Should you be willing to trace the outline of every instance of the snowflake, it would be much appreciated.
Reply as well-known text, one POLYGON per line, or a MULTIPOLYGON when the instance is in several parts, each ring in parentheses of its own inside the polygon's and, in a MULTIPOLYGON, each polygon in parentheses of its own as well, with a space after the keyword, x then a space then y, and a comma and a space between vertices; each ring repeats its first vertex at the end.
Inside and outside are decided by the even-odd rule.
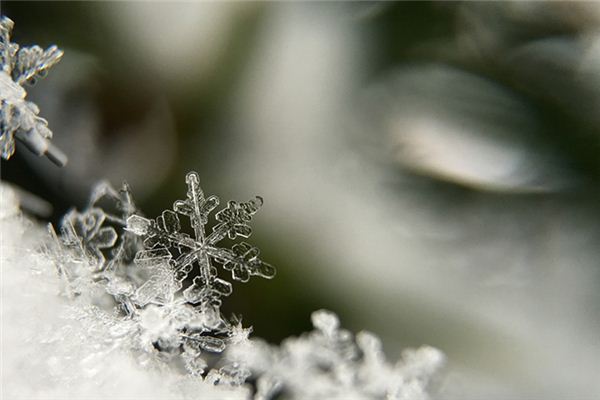
MULTIPOLYGON (((48 251, 49 255, 63 262, 57 262, 57 271, 70 282, 67 293, 80 294, 100 285, 120 306, 126 317, 136 321, 139 348, 146 352, 158 351, 171 355, 180 354, 184 364, 192 375, 203 376, 208 365, 201 356, 202 352, 221 353, 231 343, 246 342, 251 329, 244 329, 237 320, 231 321, 223 317, 220 311, 223 297, 232 294, 232 284, 218 276, 217 264, 231 272, 233 280, 247 282, 252 275, 271 279, 275 274, 275 268, 259 259, 259 250, 244 242, 234 244, 230 249, 216 245, 226 238, 249 237, 252 232, 249 222, 262 204, 261 197, 242 203, 230 201, 226 207, 215 215, 216 224, 208 234, 205 227, 209 221, 209 215, 220 203, 216 196, 205 197, 199 185, 198 175, 192 171, 186 178, 188 188, 187 199, 174 202, 173 210, 165 210, 155 221, 141 216, 132 199, 130 189, 125 183, 119 192, 105 182, 96 186, 87 207, 83 211, 71 210, 63 218, 61 228, 62 244, 71 250, 71 268, 64 268, 65 253, 48 251), (194 232, 193 237, 182 231, 180 216, 187 217, 194 232), (195 265, 199 267, 194 277, 190 277, 195 265)), ((232 382, 239 378, 223 375, 221 381, 232 382)), ((215 379, 219 372, 214 370, 210 379, 215 379)))
POLYGON ((292 399, 407 399, 416 400, 428 398, 427 388, 444 362, 444 356, 439 350, 429 347, 405 351, 402 359, 393 365, 386 361, 379 338, 374 334, 367 332, 359 332, 355 337, 348 331, 340 328, 338 316, 328 311, 320 310, 313 313, 312 320, 315 330, 300 337, 286 339, 279 347, 271 346, 263 342, 254 340, 230 347, 227 357, 230 361, 251 370, 256 379, 256 400, 272 399, 281 396, 292 399))
MULTIPOLYGON (((173 210, 166 210, 153 221, 136 214, 127 218, 127 230, 143 238, 144 249, 137 252, 134 262, 140 270, 144 270, 150 278, 135 290, 131 298, 138 307, 158 306, 168 310, 178 310, 178 317, 174 319, 167 314, 171 321, 163 332, 159 346, 168 349, 182 345, 183 350, 182 357, 185 366, 192 375, 203 375, 207 367, 206 361, 201 357, 202 352, 221 353, 231 343, 247 340, 248 330, 244 330, 239 323, 232 322, 223 317, 220 311, 222 298, 232 293, 232 284, 218 276, 217 264, 231 272, 233 280, 247 282, 252 275, 269 279, 275 276, 275 268, 259 259, 259 249, 244 242, 234 244, 231 249, 217 246, 224 239, 248 238, 253 233, 249 223, 264 201, 260 197, 241 203, 229 201, 226 207, 215 214, 216 224, 209 233, 206 229, 210 215, 220 204, 217 196, 206 197, 200 187, 198 173, 191 172, 186 175, 187 199, 174 201, 173 210), (182 232, 181 215, 189 220, 193 235, 182 232), (184 283, 193 270, 198 265, 198 270, 190 285, 183 289, 184 283), (191 305, 197 314, 184 315, 191 305)), ((229 369, 224 367, 208 373, 207 379, 226 382, 238 382, 245 373, 228 373, 229 369)))
POLYGON ((61 229, 63 240, 68 247, 75 249, 93 266, 96 271, 114 270, 116 264, 130 262, 141 248, 141 244, 137 237, 125 229, 127 219, 138 211, 133 201, 129 186, 125 182, 119 191, 115 190, 108 182, 101 182, 95 186, 86 209, 82 212, 72 209, 62 218, 61 229))
POLYGON ((15 138, 20 140, 33 152, 38 155, 45 155, 58 166, 66 165, 67 157, 48 140, 52 137, 52 133, 48 128, 46 120, 38 116, 39 110, 36 104, 25 100, 27 93, 23 87, 25 83, 34 84, 37 78, 45 76, 47 70, 58 62, 64 53, 54 45, 45 50, 36 45, 29 47, 22 47, 10 41, 10 37, 14 23, 8 17, 2 16, 0 20, 0 97, 1 101, 0 112, 0 154, 5 159, 9 159, 15 151, 15 138))
POLYGON ((125 182, 118 192, 108 182, 100 182, 94 189, 86 209, 80 212, 74 209, 70 210, 62 219, 60 240, 56 235, 54 228, 50 226, 51 236, 55 238, 54 245, 47 247, 46 252, 48 256, 54 263, 63 280, 65 293, 70 297, 85 295, 90 296, 92 292, 103 291, 114 297, 114 299, 129 316, 133 315, 134 307, 131 297, 138 282, 132 279, 128 274, 136 253, 142 249, 140 238, 125 229, 127 218, 138 211, 132 199, 130 188, 125 182))
POLYGON ((155 221, 136 215, 127 218, 127 229, 134 233, 143 237, 146 250, 139 252, 136 256, 137 261, 143 260, 144 264, 169 265, 173 271, 176 281, 181 282, 187 278, 195 265, 199 267, 198 275, 194 278, 192 284, 183 291, 183 297, 189 303, 197 305, 205 315, 211 315, 207 322, 210 328, 216 328, 224 323, 219 311, 223 297, 232 293, 231 283, 219 277, 215 264, 221 264, 224 269, 230 271, 234 280, 245 282, 252 276, 258 276, 269 279, 275 276, 275 268, 259 259, 259 249, 244 242, 236 244, 230 249, 219 247, 218 243, 227 237, 232 240, 239 237, 247 238, 253 233, 249 223, 264 201, 260 197, 241 203, 229 201, 227 207, 215 214, 217 223, 207 235, 206 228, 210 214, 220 204, 217 196, 206 197, 200 187, 198 174, 190 171, 185 178, 188 188, 186 200, 176 200, 172 210, 165 210, 155 221), (188 218, 194 233, 193 237, 182 232, 179 214, 188 218))

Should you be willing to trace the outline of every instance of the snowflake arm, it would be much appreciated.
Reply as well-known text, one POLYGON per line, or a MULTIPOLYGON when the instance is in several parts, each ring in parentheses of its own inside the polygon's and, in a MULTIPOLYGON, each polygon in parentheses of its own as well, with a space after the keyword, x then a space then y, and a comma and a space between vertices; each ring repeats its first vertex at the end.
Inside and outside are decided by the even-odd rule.
POLYGON ((250 237, 252 230, 249 224, 253 215, 259 210, 263 203, 263 199, 258 196, 254 199, 243 203, 238 203, 234 201, 229 201, 227 207, 216 214, 216 218, 219 223, 207 239, 208 244, 213 244, 218 242, 226 236, 233 240, 239 236, 245 238, 250 237))
POLYGON ((29 150, 38 155, 46 155, 51 161, 60 166, 64 166, 67 161, 66 156, 48 140, 52 137, 52 132, 48 129, 46 120, 38 116, 39 108, 33 103, 25 100, 26 92, 22 86, 26 83, 34 84, 37 77, 43 77, 52 66, 59 62, 63 54, 56 46, 52 46, 45 50, 37 46, 19 48, 17 44, 11 43, 10 37, 14 24, 9 18, 3 16, 0 20, 0 97, 1 101, 0 112, 0 153, 3 158, 9 159, 15 151, 15 138, 21 141, 29 150))
POLYGON ((191 304, 209 304, 219 306, 221 305, 221 297, 230 295, 233 292, 231 283, 217 277, 217 271, 213 266, 210 276, 198 276, 193 279, 193 284, 186 289, 183 293, 184 298, 191 304))
POLYGON ((36 45, 29 47, 24 47, 19 50, 12 72, 12 77, 14 81, 20 85, 27 83, 34 84, 36 77, 44 77, 49 69, 59 61, 64 53, 55 46, 52 46, 45 50, 36 45))
POLYGON ((274 278, 276 272, 274 267, 262 261, 258 257, 260 253, 259 249, 243 242, 233 246, 231 250, 212 248, 209 251, 214 258, 223 264, 224 269, 232 272, 232 278, 237 281, 246 282, 253 276, 259 276, 268 279, 274 278))
POLYGON ((186 175, 186 183, 188 187, 187 200, 176 200, 173 205, 173 210, 178 213, 185 215, 189 217, 196 237, 196 240, 200 242, 204 240, 204 227, 208 221, 208 215, 218 206, 220 201, 217 196, 211 196, 207 199, 204 198, 204 194, 199 184, 199 177, 197 173, 192 171, 186 175))

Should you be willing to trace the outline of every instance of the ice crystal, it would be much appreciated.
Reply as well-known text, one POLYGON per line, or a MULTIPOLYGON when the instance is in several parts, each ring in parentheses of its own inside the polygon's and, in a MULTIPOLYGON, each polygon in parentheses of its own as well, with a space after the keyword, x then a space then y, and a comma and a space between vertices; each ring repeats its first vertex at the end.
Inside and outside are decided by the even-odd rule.
MULTIPOLYGON (((44 228, 18 211, 18 200, 4 184, 0 182, 0 263, 3 272, 0 281, 2 297, 2 337, 0 341, 2 364, 1 399, 168 399, 173 400, 212 399, 249 400, 251 395, 249 386, 214 385, 203 379, 183 373, 177 362, 169 363, 168 358, 151 346, 148 350, 141 349, 140 321, 100 305, 93 305, 83 294, 68 301, 57 296, 56 268, 53 258, 33 250, 45 244, 64 257, 66 251, 60 241, 47 243, 44 228)), ((60 258, 60 268, 64 271, 73 267, 70 259, 60 258)))
MULTIPOLYGON (((205 197, 199 185, 198 175, 193 171, 186 176, 187 199, 174 202, 173 210, 166 210, 157 219, 147 219, 140 214, 133 201, 130 190, 125 183, 119 192, 106 183, 99 184, 94 190, 88 205, 83 211, 71 210, 63 218, 61 230, 62 244, 70 249, 71 268, 57 267, 61 275, 67 277, 69 294, 79 295, 100 284, 120 307, 126 317, 136 321, 139 349, 150 352, 158 350, 166 354, 180 354, 184 364, 191 375, 206 376, 207 362, 200 356, 203 352, 220 353, 231 343, 247 340, 250 329, 244 329, 238 321, 225 318, 220 311, 222 298, 232 293, 232 283, 218 276, 217 265, 230 272, 233 280, 245 282, 252 276, 273 277, 276 269, 259 259, 259 250, 245 242, 234 244, 231 249, 217 246, 224 239, 247 238, 251 233, 249 222, 262 204, 261 198, 242 203, 230 201, 226 207, 215 215, 216 224, 209 233, 206 229, 210 214, 220 203, 216 196, 205 197), (189 220, 193 235, 183 232, 180 215, 189 220), (87 270, 82 270, 81 265, 89 266, 87 270)), ((54 258, 67 258, 64 254, 54 254, 54 258)))
POLYGON ((401 360, 394 364, 386 361, 379 338, 374 334, 367 332, 359 332, 355 337, 348 331, 340 328, 337 316, 329 311, 320 310, 313 313, 312 320, 315 330, 300 337, 286 339, 279 348, 260 341, 254 341, 231 347, 228 356, 232 361, 251 370, 256 379, 256 391, 255 400, 273 399, 283 394, 285 398, 296 399, 407 399, 416 400, 428 398, 428 385, 444 362, 444 356, 439 350, 429 347, 405 351, 401 360))
POLYGON ((185 321, 171 336, 176 338, 173 343, 183 343, 183 359, 186 367, 193 375, 203 375, 207 364, 200 356, 203 351, 220 354, 226 347, 228 342, 236 338, 235 329, 236 324, 223 317, 220 311, 222 298, 232 294, 232 284, 219 276, 217 266, 231 273, 232 279, 246 283, 252 275, 270 279, 275 275, 275 269, 260 259, 258 249, 244 242, 233 245, 231 249, 219 246, 219 242, 226 238, 233 240, 239 237, 248 238, 252 232, 249 223, 264 201, 260 197, 241 203, 230 201, 226 207, 215 214, 216 223, 209 233, 206 228, 210 214, 219 206, 219 199, 215 195, 206 197, 200 187, 198 173, 191 172, 186 175, 187 193, 186 199, 174 201, 173 210, 166 210, 155 219, 148 219, 139 215, 132 215, 127 220, 127 230, 143 238, 143 248, 135 255, 135 265, 148 271, 151 278, 135 290, 132 299, 136 305, 142 307, 150 303, 166 307, 181 306, 184 302, 188 307, 193 306, 198 313, 192 320, 185 321), (183 232, 180 216, 188 219, 193 235, 183 232), (196 271, 191 283, 183 290, 184 283, 197 265, 196 271))
POLYGON ((115 190, 108 182, 101 182, 94 188, 87 209, 82 212, 72 209, 63 217, 61 230, 64 241, 69 246, 78 250, 81 256, 86 258, 96 271, 102 271, 106 269, 112 270, 117 262, 131 261, 141 246, 137 237, 125 229, 128 218, 138 211, 133 201, 129 186, 125 182, 119 191, 115 190))
POLYGON ((219 199, 215 195, 206 197, 200 187, 198 174, 192 171, 186 175, 187 199, 174 201, 173 210, 167 210, 154 220, 147 219, 138 215, 133 215, 127 219, 128 230, 142 237, 145 249, 136 255, 136 262, 146 265, 170 265, 177 282, 183 282, 197 264, 198 274, 183 292, 183 297, 188 303, 196 305, 206 315, 212 315, 208 328, 228 325, 222 318, 219 311, 223 297, 228 296, 232 291, 231 283, 219 277, 216 265, 221 265, 223 269, 231 271, 232 279, 243 282, 248 281, 251 275, 270 279, 275 275, 275 268, 259 259, 259 249, 244 242, 234 245, 231 249, 217 246, 224 239, 248 238, 252 232, 249 223, 264 201, 260 197, 241 203, 229 201, 227 207, 216 213, 215 217, 217 222, 209 233, 206 229, 210 213, 218 207, 219 199), (193 236, 183 232, 179 215, 188 218, 193 232, 193 236))
POLYGON ((35 103, 24 100, 27 94, 23 87, 25 83, 34 84, 37 78, 45 76, 48 70, 60 60, 64 53, 55 46, 51 46, 45 50, 36 45, 29 47, 22 47, 9 41, 14 23, 8 17, 2 16, 0 20, 0 97, 1 101, 0 112, 0 155, 5 159, 9 159, 15 151, 15 138, 20 140, 33 152, 38 155, 45 155, 60 167, 66 163, 66 156, 49 141, 52 135, 46 120, 38 116, 40 110, 35 103))
POLYGON ((65 279, 68 297, 79 299, 82 306, 73 310, 88 327, 88 337, 94 337, 112 349, 121 348, 132 352, 143 365, 161 365, 182 366, 189 376, 211 386, 235 391, 248 389, 248 382, 254 382, 256 400, 274 399, 281 395, 293 399, 427 399, 428 384, 445 359, 438 350, 427 347, 408 352, 394 365, 385 360, 379 337, 367 332, 360 332, 355 336, 341 328, 336 314, 322 310, 311 315, 315 330, 302 336, 285 340, 278 348, 248 337, 252 329, 243 327, 238 316, 230 319, 223 316, 220 309, 223 299, 233 291, 233 285, 224 276, 229 273, 232 281, 247 282, 252 275, 271 279, 275 273, 274 267, 260 260, 258 249, 245 242, 224 246, 220 243, 248 237, 252 234, 250 222, 262 204, 261 197, 242 203, 231 201, 211 218, 220 203, 216 196, 205 196, 200 187, 198 175, 191 171, 186 177, 187 199, 175 201, 172 210, 163 211, 155 220, 142 216, 133 201, 127 184, 117 191, 105 182, 97 186, 86 209, 82 211, 71 210, 63 219, 60 241, 57 236, 47 254, 55 258, 59 275, 65 279), (103 295, 113 299, 111 308, 99 300, 103 295))

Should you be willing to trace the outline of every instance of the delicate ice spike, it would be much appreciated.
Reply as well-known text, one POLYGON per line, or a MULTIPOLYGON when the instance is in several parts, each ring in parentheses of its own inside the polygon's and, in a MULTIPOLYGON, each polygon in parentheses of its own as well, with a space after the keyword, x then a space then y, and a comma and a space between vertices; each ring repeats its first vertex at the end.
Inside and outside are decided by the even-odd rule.
POLYGON ((215 353, 219 353, 225 350, 226 344, 223 339, 213 337, 194 333, 189 335, 183 336, 190 341, 189 345, 193 347, 197 347, 198 351, 203 350, 215 353))

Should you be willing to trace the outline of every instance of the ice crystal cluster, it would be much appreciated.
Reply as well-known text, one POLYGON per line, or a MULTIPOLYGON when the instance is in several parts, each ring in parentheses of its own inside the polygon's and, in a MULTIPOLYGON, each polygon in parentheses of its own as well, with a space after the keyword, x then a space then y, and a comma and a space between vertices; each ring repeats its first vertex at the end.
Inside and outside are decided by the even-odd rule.
POLYGON ((259 250, 245 242, 234 244, 231 249, 218 246, 223 239, 248 238, 251 233, 250 220, 263 203, 261 197, 242 203, 231 201, 215 215, 216 223, 208 233, 206 228, 211 212, 220 204, 217 196, 206 197, 200 187, 198 174, 191 172, 185 177, 188 188, 186 200, 176 200, 172 210, 166 210, 154 220, 141 216, 133 202, 129 188, 125 183, 119 192, 105 183, 98 185, 92 195, 89 206, 82 212, 72 210, 64 217, 61 230, 61 241, 71 252, 71 262, 76 267, 65 270, 62 266, 63 254, 57 256, 60 273, 66 277, 65 292, 73 297, 94 291, 94 286, 102 285, 123 314, 123 322, 118 330, 137 337, 136 347, 142 352, 159 354, 163 358, 180 357, 189 373, 198 376, 205 375, 208 364, 201 353, 222 353, 229 343, 245 339, 249 333, 236 318, 227 319, 221 312, 222 298, 232 293, 232 284, 219 276, 219 269, 229 272, 233 280, 247 282, 252 275, 271 279, 275 274, 275 268, 259 259, 259 250), (182 219, 188 220, 192 234, 185 233, 182 219), (92 267, 84 271, 77 263, 92 267))
POLYGON ((252 329, 243 327, 239 317, 226 318, 221 311, 222 301, 233 291, 232 281, 245 282, 254 276, 270 279, 275 276, 275 268, 260 259, 258 249, 245 241, 252 233, 250 222, 263 203, 260 197, 244 202, 230 201, 212 217, 220 202, 217 196, 205 196, 196 173, 191 171, 186 177, 187 195, 154 219, 144 217, 134 204, 129 187, 125 184, 118 192, 106 183, 99 184, 93 192, 87 208, 81 211, 72 210, 64 216, 59 237, 51 230, 55 241, 45 249, 63 282, 63 293, 79 306, 72 309, 69 318, 85 322, 90 336, 101 336, 103 342, 131 353, 142 365, 167 366, 210 386, 242 393, 244 398, 269 399, 283 397, 298 399, 425 399, 431 378, 444 361, 439 350, 427 347, 407 353, 396 365, 385 360, 379 339, 371 333, 361 332, 355 336, 340 328, 337 316, 321 309, 312 315, 314 331, 297 338, 288 338, 279 348, 249 337, 252 329), (223 242, 235 244, 224 247, 223 242))
MULTIPOLYGON (((220 198, 203 194, 197 172, 186 175, 187 195, 155 218, 146 218, 136 206, 127 183, 117 190, 107 183, 97 184, 84 211, 71 210, 64 216, 58 234, 51 225, 47 236, 21 214, 12 191, 0 183, 0 263, 2 267, 3 392, 11 398, 137 398, 184 399, 208 398, 231 399, 427 399, 427 387, 444 360, 440 351, 429 347, 407 352, 396 365, 386 362, 378 337, 363 331, 355 336, 340 327, 336 315, 323 309, 312 314, 314 331, 274 346, 250 337, 251 327, 243 327, 240 316, 226 317, 221 310, 224 299, 233 292, 233 282, 247 283, 251 277, 274 278, 275 268, 261 259, 259 249, 244 241, 252 235, 251 221, 264 202, 260 196, 245 202, 230 201, 219 210, 220 198)), ((24 83, 31 83, 59 61, 63 52, 54 46, 44 50, 37 46, 21 47, 9 41, 14 22, 4 16, 0 21, 0 153, 7 160, 14 152, 16 138, 38 155, 46 154, 55 163, 63 166, 67 158, 48 141, 52 134, 35 104, 25 100, 24 83)))
POLYGON ((363 331, 354 336, 348 331, 340 328, 338 317, 330 311, 320 310, 312 314, 313 331, 300 337, 286 339, 279 348, 257 340, 235 346, 230 350, 229 358, 242 365, 250 365, 256 377, 256 400, 271 399, 281 395, 285 398, 304 399, 405 399, 417 400, 429 398, 426 389, 435 373, 445 360, 439 350, 427 346, 414 350, 405 351, 403 358, 395 364, 391 364, 386 361, 379 338, 370 332, 363 331))
POLYGON ((38 155, 45 155, 56 164, 61 166, 66 163, 66 156, 49 141, 52 135, 46 120, 38 116, 40 110, 35 103, 24 100, 27 94, 23 86, 25 83, 34 84, 37 78, 45 76, 48 69, 54 65, 61 59, 63 52, 53 45, 45 50, 36 45, 29 47, 21 47, 17 44, 11 42, 11 34, 14 23, 8 17, 2 16, 0 20, 0 97, 1 101, 0 112, 0 155, 5 159, 9 159, 15 151, 15 139, 19 139, 33 152, 38 155))

